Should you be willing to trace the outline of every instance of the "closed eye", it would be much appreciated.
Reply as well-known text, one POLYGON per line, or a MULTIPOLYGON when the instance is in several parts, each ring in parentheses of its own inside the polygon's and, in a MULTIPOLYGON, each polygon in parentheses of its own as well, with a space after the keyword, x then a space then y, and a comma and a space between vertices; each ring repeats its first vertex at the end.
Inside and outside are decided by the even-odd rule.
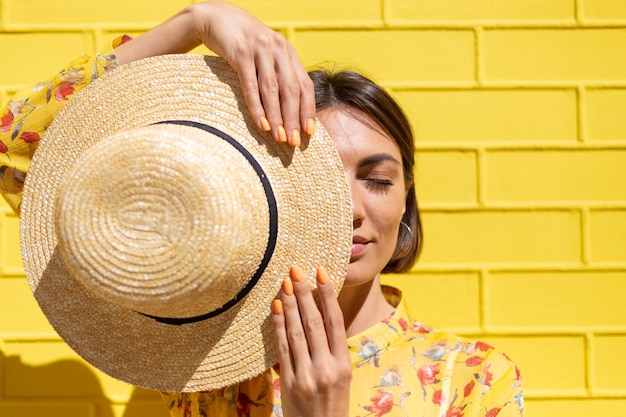
POLYGON ((366 186, 368 190, 378 193, 384 193, 388 192, 390 187, 393 186, 393 182, 389 180, 378 179, 366 178, 366 186))

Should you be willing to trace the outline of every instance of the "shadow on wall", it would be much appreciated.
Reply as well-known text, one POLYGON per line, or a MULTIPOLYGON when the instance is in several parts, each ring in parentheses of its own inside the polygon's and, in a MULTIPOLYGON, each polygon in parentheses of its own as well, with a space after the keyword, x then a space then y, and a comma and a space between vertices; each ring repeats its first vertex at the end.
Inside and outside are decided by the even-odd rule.
MULTIPOLYGON (((113 404, 110 399, 106 397, 98 378, 90 368, 78 360, 64 360, 41 366, 32 366, 22 363, 20 356, 5 356, 4 352, 0 351, 0 385, 2 389, 0 400, 0 411, 3 407, 2 402, 6 401, 12 404, 19 404, 20 409, 32 407, 34 413, 40 402, 42 410, 50 408, 53 402, 54 412, 45 414, 56 416, 76 417, 83 416, 86 410, 96 410, 93 415, 99 417, 114 417, 113 404)), ((141 388, 134 388, 132 395, 126 406, 123 417, 165 417, 169 415, 163 402, 157 392, 141 388)))

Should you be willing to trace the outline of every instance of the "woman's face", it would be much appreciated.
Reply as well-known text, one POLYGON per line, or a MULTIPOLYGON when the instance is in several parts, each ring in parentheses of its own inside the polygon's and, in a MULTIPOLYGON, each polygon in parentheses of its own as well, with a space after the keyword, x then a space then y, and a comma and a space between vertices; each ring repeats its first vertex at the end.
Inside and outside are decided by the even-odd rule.
POLYGON ((395 249, 401 220, 405 207, 406 185, 404 179, 401 153, 396 143, 365 117, 345 110, 331 108, 318 112, 318 117, 332 138, 345 168, 352 198, 353 218, 353 243, 345 286, 357 285, 369 281, 378 275, 389 261, 395 249))

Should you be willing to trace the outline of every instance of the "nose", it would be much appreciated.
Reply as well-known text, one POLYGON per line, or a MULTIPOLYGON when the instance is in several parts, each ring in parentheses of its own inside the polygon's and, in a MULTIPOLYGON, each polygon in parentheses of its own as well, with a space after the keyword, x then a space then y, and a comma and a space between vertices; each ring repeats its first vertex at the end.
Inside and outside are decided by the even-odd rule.
POLYGON ((363 199, 361 195, 358 191, 358 187, 352 186, 351 187, 352 206, 353 220, 353 230, 361 226, 365 218, 365 209, 363 199))

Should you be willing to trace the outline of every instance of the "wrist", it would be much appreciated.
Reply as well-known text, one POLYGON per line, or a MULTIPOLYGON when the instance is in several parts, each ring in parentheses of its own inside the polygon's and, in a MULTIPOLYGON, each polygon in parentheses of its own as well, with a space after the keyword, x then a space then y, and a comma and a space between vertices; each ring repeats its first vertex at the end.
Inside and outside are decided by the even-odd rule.
POLYGON ((208 1, 206 2, 198 3, 188 6, 180 12, 184 14, 183 18, 188 20, 188 27, 193 32, 190 36, 195 42, 194 47, 204 44, 208 46, 208 35, 210 32, 211 24, 211 20, 216 14, 215 8, 216 3, 213 1, 208 1))

